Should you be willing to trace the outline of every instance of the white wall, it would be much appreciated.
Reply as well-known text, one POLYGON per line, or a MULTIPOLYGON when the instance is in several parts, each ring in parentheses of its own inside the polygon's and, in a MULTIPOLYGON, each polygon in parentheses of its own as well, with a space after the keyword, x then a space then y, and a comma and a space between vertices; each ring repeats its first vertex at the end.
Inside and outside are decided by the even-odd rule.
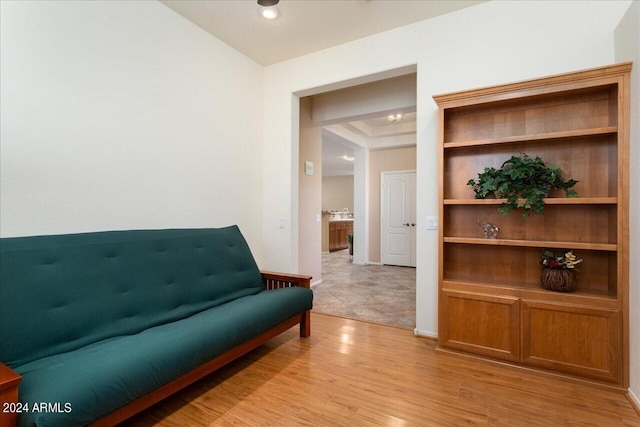
POLYGON ((299 158, 298 162, 299 170, 298 182, 300 198, 298 218, 299 242, 299 260, 300 270, 313 277, 312 283, 316 283, 322 280, 321 274, 322 224, 318 219, 321 214, 322 186, 322 129, 313 122, 312 115, 314 100, 310 97, 300 99, 300 107, 299 158), (305 162, 311 162, 313 166, 311 175, 306 175, 305 162))
POLYGON ((321 206, 323 211, 331 210, 338 211, 343 211, 346 207, 350 212, 354 212, 354 175, 345 175, 341 176, 322 176, 322 202, 321 206))
POLYGON ((157 1, 63 1, 19 2, 1 1, 1 168, 0 231, 3 237, 133 228, 214 227, 238 223, 258 259, 261 255, 262 161, 262 112, 263 68, 189 22, 157 1))
MULTIPOLYGON (((297 163, 290 160, 297 157, 297 116, 293 113, 298 104, 296 94, 314 95, 314 88, 324 91, 333 84, 393 69, 417 64, 418 93, 417 138, 418 219, 437 214, 437 108, 431 96, 441 93, 515 81, 610 64, 615 62, 613 32, 629 5, 629 1, 508 2, 492 1, 450 14, 379 34, 267 67, 265 71, 265 109, 271 118, 264 128, 265 151, 264 210, 264 241, 277 249, 265 254, 265 264, 269 269, 297 271, 296 191, 297 163), (291 225, 283 230, 277 227, 279 216, 285 216, 291 225)), ((418 232, 417 305, 417 330, 424 334, 435 335, 437 331, 437 233, 420 228, 418 232)))
POLYGON ((631 130, 630 139, 631 143, 630 176, 630 227, 629 240, 631 244, 630 251, 630 290, 629 294, 630 338, 630 383, 629 394, 640 408, 640 344, 640 282, 640 264, 636 261, 640 259, 640 202, 640 1, 632 4, 615 31, 615 54, 617 62, 633 61, 631 80, 631 130))

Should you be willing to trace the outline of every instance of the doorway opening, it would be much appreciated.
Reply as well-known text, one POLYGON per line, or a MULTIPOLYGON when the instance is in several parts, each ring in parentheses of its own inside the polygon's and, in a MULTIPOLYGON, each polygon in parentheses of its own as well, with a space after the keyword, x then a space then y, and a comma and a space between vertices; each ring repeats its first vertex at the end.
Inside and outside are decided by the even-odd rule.
MULTIPOLYGON (((299 175, 299 257, 301 269, 306 257, 314 257, 310 264, 317 262, 321 280, 314 279, 314 311, 411 329, 415 329, 416 311, 416 269, 399 266, 406 265, 415 267, 415 248, 408 251, 410 262, 405 264, 383 260, 383 247, 396 249, 400 238, 393 234, 390 244, 383 236, 383 222, 389 213, 384 214, 382 177, 392 171, 413 171, 415 182, 416 158, 416 75, 414 71, 400 76, 315 94, 301 99, 299 153, 298 161, 302 168, 310 163, 321 164, 317 170, 322 178, 306 176, 302 170, 299 175), (309 243, 309 234, 302 233, 304 227, 311 226, 309 204, 320 205, 320 213, 314 217, 321 244, 309 243), (308 196, 321 186, 319 200, 310 201, 308 196), (332 241, 332 237, 346 240, 347 234, 351 243, 332 241), (346 233, 342 230, 350 220, 351 226, 346 233), (309 159, 314 153, 322 158, 309 159)), ((413 204, 407 210, 415 209, 415 183, 411 189, 413 204)), ((415 216, 404 223, 416 224, 415 216)), ((416 237, 409 237, 410 244, 415 245, 416 237)), ((390 213, 397 216, 397 208, 390 213)))

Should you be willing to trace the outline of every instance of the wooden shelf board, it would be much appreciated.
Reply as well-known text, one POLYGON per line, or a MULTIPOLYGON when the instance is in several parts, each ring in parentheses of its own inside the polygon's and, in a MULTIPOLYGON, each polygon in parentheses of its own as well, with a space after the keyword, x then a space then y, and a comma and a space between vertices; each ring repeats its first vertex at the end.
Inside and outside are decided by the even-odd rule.
MULTIPOLYGON (((552 205, 579 205, 602 204, 607 204, 614 205, 618 203, 617 197, 578 197, 570 198, 572 197, 565 198, 559 197, 557 198, 545 198, 544 200, 545 204, 552 205)), ((507 201, 504 199, 444 199, 443 201, 444 205, 499 205, 507 201)))
POLYGON ((486 293, 488 288, 499 288, 502 290, 511 290, 517 293, 522 292, 526 292, 528 297, 539 296, 544 300, 551 298, 582 297, 608 300, 611 305, 616 301, 616 296, 604 291, 584 290, 578 289, 572 292, 557 292, 544 289, 538 284, 527 283, 516 285, 510 282, 495 282, 491 283, 483 282, 474 282, 465 280, 453 279, 448 279, 444 278, 442 285, 444 290, 457 290, 461 286, 465 287, 465 291, 471 288, 477 287, 479 293, 486 293))
POLYGON ((545 248, 558 248, 607 251, 617 251, 617 244, 601 243, 569 242, 565 241, 540 241, 524 240, 502 239, 469 238, 463 237, 444 237, 445 243, 502 246, 530 247, 545 248))
POLYGON ((557 140, 593 136, 615 134, 617 131, 617 126, 604 127, 566 131, 553 132, 527 135, 518 135, 506 137, 452 142, 444 142, 444 149, 452 148, 469 147, 475 146, 490 145, 540 141, 557 140))

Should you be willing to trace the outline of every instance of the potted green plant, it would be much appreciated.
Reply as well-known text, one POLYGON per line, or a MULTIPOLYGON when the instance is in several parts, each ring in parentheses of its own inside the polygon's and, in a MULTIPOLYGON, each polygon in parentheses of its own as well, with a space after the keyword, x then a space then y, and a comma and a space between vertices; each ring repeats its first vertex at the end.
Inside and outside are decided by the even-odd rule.
POLYGON ((486 167, 483 172, 478 174, 478 180, 470 179, 466 184, 473 187, 476 198, 483 199, 490 195, 494 195, 498 199, 507 199, 500 206, 498 211, 505 216, 515 209, 521 209, 523 219, 531 213, 539 214, 543 212, 544 200, 552 189, 564 190, 567 197, 577 197, 577 192, 571 188, 578 182, 572 179, 565 180, 561 177, 563 173, 560 168, 545 162, 539 157, 532 158, 522 152, 519 156, 513 156, 502 164, 501 168, 486 167))

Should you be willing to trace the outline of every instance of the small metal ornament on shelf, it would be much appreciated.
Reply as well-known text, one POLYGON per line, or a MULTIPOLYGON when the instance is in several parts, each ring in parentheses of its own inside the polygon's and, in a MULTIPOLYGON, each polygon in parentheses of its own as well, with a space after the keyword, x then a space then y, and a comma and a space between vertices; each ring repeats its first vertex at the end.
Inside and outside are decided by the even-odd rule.
POLYGON ((496 225, 491 224, 485 221, 480 221, 480 219, 477 219, 477 225, 482 229, 483 233, 483 238, 488 239, 496 239, 499 229, 496 225))

